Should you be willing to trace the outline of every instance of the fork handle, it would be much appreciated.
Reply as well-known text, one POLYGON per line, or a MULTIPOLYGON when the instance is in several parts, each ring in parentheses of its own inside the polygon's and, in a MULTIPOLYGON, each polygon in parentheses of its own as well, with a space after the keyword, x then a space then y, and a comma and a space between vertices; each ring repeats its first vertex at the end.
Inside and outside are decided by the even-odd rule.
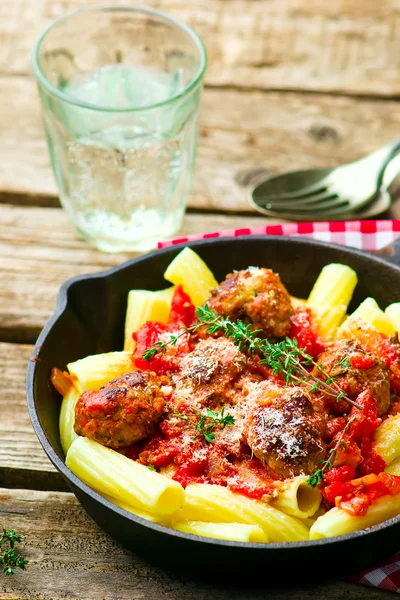
POLYGON ((378 178, 378 183, 380 187, 383 184, 386 188, 389 187, 395 177, 396 177, 397 173, 392 176, 392 169, 387 175, 385 179, 385 176, 387 167, 388 167, 393 159, 395 159, 397 153, 400 149, 400 139, 391 142, 387 144, 368 157, 373 159, 372 160, 382 162, 382 167, 379 173, 378 178))
POLYGON ((400 155, 395 154, 386 164, 384 168, 382 183, 382 187, 386 190, 388 189, 400 172, 400 155))

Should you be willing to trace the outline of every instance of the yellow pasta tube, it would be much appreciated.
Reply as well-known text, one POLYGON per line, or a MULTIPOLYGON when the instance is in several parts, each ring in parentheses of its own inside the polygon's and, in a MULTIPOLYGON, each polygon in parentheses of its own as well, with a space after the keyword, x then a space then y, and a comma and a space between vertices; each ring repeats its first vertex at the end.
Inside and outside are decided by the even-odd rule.
POLYGON ((298 476, 292 479, 284 481, 279 491, 278 496, 269 502, 271 506, 278 509, 287 514, 303 519, 313 516, 320 506, 322 496, 319 490, 308 485, 306 476, 298 476))
POLYGON ((400 457, 394 459, 385 469, 386 472, 390 474, 399 476, 400 474, 400 457))
POLYGON ((59 424, 60 438, 62 447, 65 454, 67 453, 70 446, 78 437, 74 430, 75 412, 75 406, 81 394, 79 392, 75 386, 71 386, 71 388, 63 398, 60 411, 59 424))
POLYGON ((307 302, 308 306, 311 307, 316 318, 320 335, 325 338, 329 339, 333 337, 346 312, 352 296, 355 287, 357 283, 357 274, 347 265, 332 263, 325 266, 322 270, 314 285, 307 302))
POLYGON ((369 297, 364 300, 354 312, 348 318, 339 329, 338 335, 341 336, 345 333, 351 323, 357 320, 360 320, 374 328, 376 330, 387 335, 394 335, 396 331, 394 326, 388 315, 383 312, 379 307, 377 303, 373 298, 369 297))
POLYGON ((217 523, 242 523, 259 525, 266 533, 271 542, 299 541, 309 539, 308 528, 298 520, 262 502, 251 499, 239 494, 234 493, 223 486, 202 484, 193 484, 186 487, 183 507, 179 514, 179 520, 207 521, 217 523))
POLYGON ((180 484, 159 474, 111 449, 105 447, 87 438, 79 437, 71 445, 66 458, 66 465, 85 483, 102 494, 106 494, 120 501, 128 504, 142 511, 165 516, 171 515, 179 509, 183 501, 184 491, 180 484))
POLYGON ((121 508, 133 514, 151 522, 161 524, 166 526, 170 524, 170 518, 165 516, 144 511, 132 506, 132 505, 120 500, 106 494, 102 494, 103 497, 121 508))
POLYGON ((307 305, 307 300, 291 296, 290 298, 292 306, 294 309, 301 308, 307 305))
POLYGON ((393 496, 384 496, 377 499, 368 509, 366 515, 362 516, 353 516, 342 509, 337 507, 333 508, 315 521, 310 530, 310 539, 312 540, 339 536, 370 527, 393 517, 400 513, 400 494, 393 496))
POLYGON ((400 303, 394 303, 390 305, 385 309, 385 314, 388 316, 391 321, 395 329, 399 336, 400 336, 400 303))
POLYGON ((183 521, 173 523, 172 528, 179 531, 196 535, 218 539, 242 542, 259 543, 268 543, 268 537, 264 530, 257 525, 249 525, 241 523, 216 523, 196 521, 183 521))
POLYGON ((154 292, 145 290, 131 290, 128 294, 127 308, 125 322, 124 351, 134 352, 135 347, 135 343, 132 337, 132 333, 137 331, 142 325, 148 321, 158 321, 162 323, 167 323, 170 311, 170 303, 169 296, 172 300, 171 287, 166 290, 162 290, 158 292, 154 292))
POLYGON ((68 364, 68 370, 78 389, 82 393, 88 390, 97 390, 103 385, 114 379, 119 377, 124 374, 135 370, 132 360, 132 356, 130 352, 112 352, 102 354, 92 355, 68 364))
POLYGON ((176 285, 181 284, 185 292, 190 296, 191 300, 195 306, 200 306, 210 297, 212 289, 217 287, 218 283, 211 271, 202 259, 192 250, 186 246, 175 258, 170 264, 164 274, 164 278, 176 285))
POLYGON ((375 432, 372 442, 372 448, 376 453, 380 455, 387 464, 391 463, 395 459, 400 456, 400 413, 389 417, 379 425, 375 432))
POLYGON ((171 305, 173 296, 176 288, 176 286, 171 286, 153 293, 157 294, 160 298, 167 300, 169 306, 171 305))

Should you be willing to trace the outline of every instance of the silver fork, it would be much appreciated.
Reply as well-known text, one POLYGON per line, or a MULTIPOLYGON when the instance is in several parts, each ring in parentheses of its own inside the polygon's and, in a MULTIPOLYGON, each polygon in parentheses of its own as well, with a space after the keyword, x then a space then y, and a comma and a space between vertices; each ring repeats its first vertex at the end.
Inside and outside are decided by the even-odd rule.
POLYGON ((325 169, 287 173, 261 183, 252 192, 253 201, 259 210, 283 216, 298 217, 315 217, 322 218, 340 215, 346 215, 359 210, 373 199, 377 194, 382 184, 384 172, 388 164, 400 148, 400 140, 396 140, 358 161, 329 170, 325 169), (268 187, 273 189, 288 190, 277 193, 268 193, 268 187))

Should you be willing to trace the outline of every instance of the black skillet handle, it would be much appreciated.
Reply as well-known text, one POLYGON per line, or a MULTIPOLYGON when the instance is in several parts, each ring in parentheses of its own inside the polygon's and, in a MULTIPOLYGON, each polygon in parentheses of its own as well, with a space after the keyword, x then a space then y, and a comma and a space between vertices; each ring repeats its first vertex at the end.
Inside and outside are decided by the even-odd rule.
POLYGON ((391 243, 378 251, 374 253, 378 255, 390 262, 400 267, 400 237, 391 243))

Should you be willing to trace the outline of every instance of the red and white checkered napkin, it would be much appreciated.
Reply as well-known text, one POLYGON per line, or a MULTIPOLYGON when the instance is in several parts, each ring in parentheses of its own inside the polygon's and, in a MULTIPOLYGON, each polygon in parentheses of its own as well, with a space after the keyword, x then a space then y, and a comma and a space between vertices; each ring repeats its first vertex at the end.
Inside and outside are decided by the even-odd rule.
POLYGON ((393 592, 400 593, 400 552, 399 552, 384 561, 384 562, 377 564, 361 573, 347 579, 349 580, 364 585, 371 587, 374 587, 393 592))
POLYGON ((308 223, 290 223, 279 225, 271 225, 234 229, 182 237, 158 243, 158 248, 162 248, 196 240, 224 237, 239 237, 245 235, 265 235, 302 236, 326 242, 331 242, 369 251, 380 249, 400 237, 400 220, 382 220, 379 221, 320 222, 308 223))
MULTIPOLYGON (((382 220, 378 221, 321 222, 309 223, 291 223, 279 225, 270 225, 221 231, 179 238, 158 243, 158 248, 162 248, 196 240, 223 237, 239 237, 245 235, 269 235, 302 236, 322 241, 331 242, 369 251, 382 248, 400 237, 400 220, 382 220)), ((376 565, 361 573, 349 578, 351 581, 365 585, 400 593, 400 552, 380 564, 376 565)))

